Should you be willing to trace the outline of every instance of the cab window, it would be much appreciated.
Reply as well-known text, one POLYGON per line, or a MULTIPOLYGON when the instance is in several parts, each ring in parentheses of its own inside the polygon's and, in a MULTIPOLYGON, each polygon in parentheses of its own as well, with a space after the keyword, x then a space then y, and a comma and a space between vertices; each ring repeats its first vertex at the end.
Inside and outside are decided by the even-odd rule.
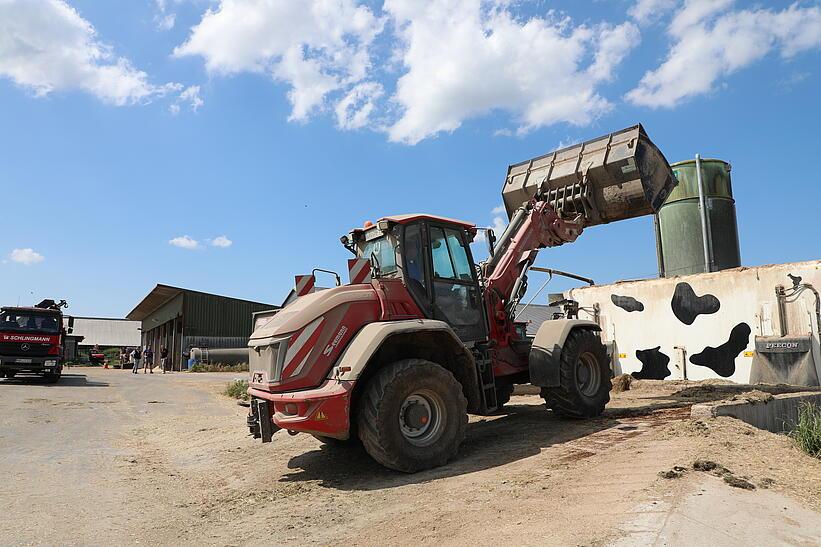
POLYGON ((440 228, 434 227, 431 230, 431 241, 434 277, 445 279, 456 279, 454 268, 448 248, 447 242, 444 230, 440 228))
POLYGON ((372 258, 376 260, 380 274, 391 274, 396 272, 395 251, 394 246, 387 236, 382 236, 365 243, 362 251, 361 258, 370 260, 372 258))
POLYGON ((431 231, 431 241, 434 271, 434 276, 441 279, 448 279, 468 282, 473 281, 472 270, 468 256, 458 231, 452 229, 433 227, 431 231))
POLYGON ((465 248, 462 243, 460 235, 456 230, 446 229, 445 232, 448 245, 455 271, 457 279, 465 281, 472 281, 472 271, 465 248))

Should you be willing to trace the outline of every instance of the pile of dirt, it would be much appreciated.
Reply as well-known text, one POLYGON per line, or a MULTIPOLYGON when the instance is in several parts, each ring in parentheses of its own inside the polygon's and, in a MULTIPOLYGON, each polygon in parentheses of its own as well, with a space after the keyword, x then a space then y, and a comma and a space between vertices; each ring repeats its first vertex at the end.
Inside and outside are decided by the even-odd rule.
POLYGON ((723 481, 733 487, 738 488, 749 490, 755 490, 756 487, 748 481, 742 478, 737 477, 729 473, 723 475, 723 481))
POLYGON ((682 477, 687 470, 681 466, 676 466, 666 471, 662 471, 658 473, 659 476, 666 479, 677 479, 682 477))
POLYGON ((751 391, 732 396, 729 400, 734 401, 741 401, 751 403, 767 403, 773 400, 775 398, 771 393, 755 389, 751 391))
POLYGON ((719 466, 719 465, 713 461, 697 459, 693 463, 693 469, 704 472, 716 470, 719 466))
POLYGON ((789 437, 762 430, 730 417, 720 417, 706 420, 687 420, 671 423, 658 430, 654 435, 657 443, 679 442, 685 438, 685 448, 679 456, 689 459, 694 474, 705 473, 721 478, 728 486, 748 490, 769 489, 784 493, 799 500, 806 506, 815 510, 821 510, 821 462, 802 452, 789 437))
POLYGON ((629 374, 622 374, 617 376, 611 380, 612 384, 612 392, 617 393, 624 392, 630 390, 632 384, 635 380, 633 376, 629 374))
MULTIPOLYGON (((717 463, 710 460, 697 459, 693 462, 692 466, 694 470, 704 472, 711 472, 715 475, 723 478, 724 482, 733 487, 749 490, 755 490, 755 486, 745 478, 735 476, 733 472, 725 467, 717 463)), ((771 479, 766 479, 770 483, 775 482, 771 479)))

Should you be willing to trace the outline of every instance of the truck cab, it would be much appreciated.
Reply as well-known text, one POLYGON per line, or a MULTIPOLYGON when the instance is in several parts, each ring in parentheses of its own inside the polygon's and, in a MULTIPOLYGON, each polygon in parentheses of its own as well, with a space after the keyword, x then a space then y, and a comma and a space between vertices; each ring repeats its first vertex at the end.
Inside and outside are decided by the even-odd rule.
POLYGON ((63 364, 63 343, 66 331, 62 324, 63 316, 59 310, 34 307, 2 307, 0 311, 0 377, 12 378, 21 373, 29 373, 43 376, 48 382, 56 383, 61 375, 63 364))

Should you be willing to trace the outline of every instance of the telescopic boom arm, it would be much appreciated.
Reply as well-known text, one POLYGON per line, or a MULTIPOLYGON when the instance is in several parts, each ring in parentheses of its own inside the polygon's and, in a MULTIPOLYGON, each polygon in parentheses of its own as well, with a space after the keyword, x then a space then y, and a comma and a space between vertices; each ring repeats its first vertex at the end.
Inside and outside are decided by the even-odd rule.
POLYGON ((519 301, 526 291, 528 269, 532 266, 540 249, 575 241, 584 228, 621 220, 654 214, 677 184, 667 160, 649 138, 640 124, 632 127, 510 166, 502 191, 503 202, 510 217, 509 226, 500 237, 493 253, 481 266, 485 287, 485 303, 491 325, 491 338, 511 330, 511 318, 519 301))

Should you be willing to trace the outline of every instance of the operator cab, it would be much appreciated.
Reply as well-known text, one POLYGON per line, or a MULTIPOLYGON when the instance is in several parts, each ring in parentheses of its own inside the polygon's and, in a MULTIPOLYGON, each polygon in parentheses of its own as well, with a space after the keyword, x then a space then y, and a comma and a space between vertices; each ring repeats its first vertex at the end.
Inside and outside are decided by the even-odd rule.
POLYGON ((469 246, 476 234, 476 225, 460 221, 431 215, 416 214, 384 217, 375 224, 353 231, 342 239, 342 243, 358 257, 371 260, 376 278, 400 278, 425 317, 447 322, 464 343, 487 339, 487 325, 477 273, 469 246))

